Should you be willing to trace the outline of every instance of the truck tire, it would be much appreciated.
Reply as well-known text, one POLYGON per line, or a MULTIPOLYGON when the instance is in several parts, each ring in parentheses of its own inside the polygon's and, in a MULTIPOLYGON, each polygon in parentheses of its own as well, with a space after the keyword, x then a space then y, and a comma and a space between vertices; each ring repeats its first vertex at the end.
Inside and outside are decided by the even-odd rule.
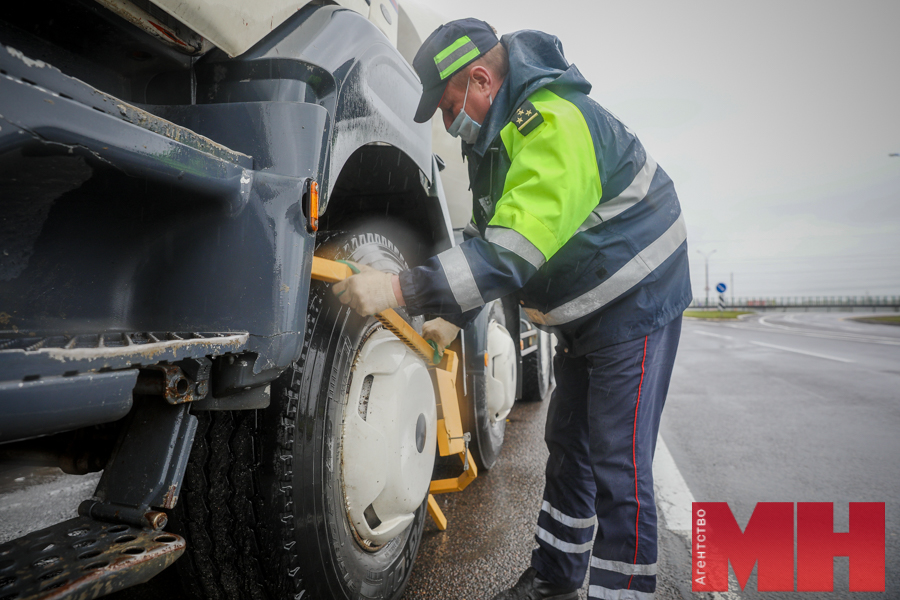
MULTIPOLYGON (((472 436, 470 447, 479 469, 489 470, 495 463, 500 453, 504 440, 507 416, 515 400, 516 372, 515 345, 506 327, 503 305, 500 301, 491 303, 484 331, 476 331, 477 335, 483 336, 483 348, 487 349, 487 360, 483 370, 474 368, 470 379, 471 385, 470 400, 461 411, 464 431, 471 432, 472 436)), ((472 360, 484 361, 481 353, 472 360)))
MULTIPOLYGON (((188 551, 179 563, 191 597, 235 600, 296 598, 337 599, 396 599, 402 594, 420 544, 426 511, 425 501, 434 461, 436 434, 436 410, 427 369, 419 358, 420 368, 395 345, 406 347, 371 318, 361 317, 338 303, 327 285, 314 281, 310 293, 306 335, 301 357, 271 387, 271 406, 255 412, 203 413, 175 525, 188 536, 188 551), (348 480, 361 474, 384 475, 386 489, 363 512, 359 505, 368 481, 348 480), (347 440, 351 411, 382 437, 347 440), (391 407, 392 432, 381 432, 378 417, 385 401, 398 404, 391 407), (403 363, 387 376, 384 356, 403 363), (391 464, 395 454, 408 462, 393 470, 381 464, 391 464), (430 389, 432 414, 426 414, 428 399, 417 390, 430 389), (353 401, 352 392, 368 382, 368 390, 353 401), (385 384, 379 377, 395 377, 385 384), (390 514, 379 512, 388 505, 390 514), (413 414, 405 420, 395 416, 413 414), (375 375, 360 373, 367 368, 375 375)), ((384 224, 378 223, 340 235, 323 236, 325 249, 335 258, 344 258, 396 273, 406 265, 396 230, 390 237, 384 224)))
POLYGON ((522 400, 529 402, 540 402, 545 398, 552 384, 553 378, 553 358, 552 335, 538 329, 537 340, 538 349, 522 357, 523 380, 522 387, 522 400))

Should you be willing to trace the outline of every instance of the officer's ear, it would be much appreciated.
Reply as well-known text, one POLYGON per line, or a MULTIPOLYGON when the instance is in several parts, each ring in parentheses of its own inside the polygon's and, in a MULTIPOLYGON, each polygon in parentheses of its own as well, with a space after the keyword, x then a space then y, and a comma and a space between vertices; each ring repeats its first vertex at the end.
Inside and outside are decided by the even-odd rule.
POLYGON ((473 83, 482 93, 487 94, 491 92, 493 83, 493 76, 489 70, 483 66, 477 65, 470 70, 470 77, 473 83))

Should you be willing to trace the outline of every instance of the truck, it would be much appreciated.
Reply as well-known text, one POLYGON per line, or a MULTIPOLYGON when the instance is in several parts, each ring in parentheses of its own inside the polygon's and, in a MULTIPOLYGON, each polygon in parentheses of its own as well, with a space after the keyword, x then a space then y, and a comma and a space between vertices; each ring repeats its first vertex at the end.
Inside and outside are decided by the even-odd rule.
MULTIPOLYGON (((0 17, 0 245, 0 465, 56 465, 68 474, 102 473, 93 496, 79 505, 78 516, 0 545, 0 598, 96 598, 164 574, 191 598, 399 598, 405 587, 422 537, 431 480, 469 467, 437 456, 434 431, 439 418, 424 362, 373 318, 362 318, 334 301, 327 284, 311 278, 313 256, 351 260, 393 273, 416 265, 461 240, 450 206, 471 204, 463 185, 442 186, 442 171, 461 182, 458 150, 438 125, 412 122, 421 86, 409 63, 424 38, 438 22, 424 7, 394 0, 267 0, 259 2, 186 3, 179 0, 52 0, 17 6, 0 17)), ((462 358, 457 387, 468 455, 483 471, 495 463, 502 447, 506 418, 516 398, 541 399, 552 384, 551 336, 534 328, 511 302, 490 302, 452 347, 462 358)), ((419 332, 424 319, 400 313, 419 332)))

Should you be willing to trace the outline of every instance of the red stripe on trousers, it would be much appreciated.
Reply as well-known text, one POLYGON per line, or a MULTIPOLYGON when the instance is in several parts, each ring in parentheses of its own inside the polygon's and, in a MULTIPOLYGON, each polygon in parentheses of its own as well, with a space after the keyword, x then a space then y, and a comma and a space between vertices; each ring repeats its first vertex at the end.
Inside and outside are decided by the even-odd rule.
MULTIPOLYGON (((638 484, 635 445, 638 409, 640 402, 642 385, 645 371, 645 365, 648 335, 645 338, 641 368, 642 369, 635 412, 632 445, 633 463, 634 467, 635 485, 635 495, 637 503, 637 513, 635 527, 635 552, 633 564, 637 564, 638 547, 639 543, 638 530, 640 507, 640 502, 638 494, 638 484)), ((634 575, 629 578, 627 589, 630 589, 634 575)))

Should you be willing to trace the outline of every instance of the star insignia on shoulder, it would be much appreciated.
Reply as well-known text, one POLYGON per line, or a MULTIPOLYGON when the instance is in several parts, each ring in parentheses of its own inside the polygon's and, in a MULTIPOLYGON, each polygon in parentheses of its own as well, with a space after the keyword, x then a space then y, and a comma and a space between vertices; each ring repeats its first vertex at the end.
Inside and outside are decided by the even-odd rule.
POLYGON ((535 107, 531 101, 526 100, 516 109, 514 118, 510 120, 512 123, 521 134, 527 136, 544 122, 541 112, 535 107))

